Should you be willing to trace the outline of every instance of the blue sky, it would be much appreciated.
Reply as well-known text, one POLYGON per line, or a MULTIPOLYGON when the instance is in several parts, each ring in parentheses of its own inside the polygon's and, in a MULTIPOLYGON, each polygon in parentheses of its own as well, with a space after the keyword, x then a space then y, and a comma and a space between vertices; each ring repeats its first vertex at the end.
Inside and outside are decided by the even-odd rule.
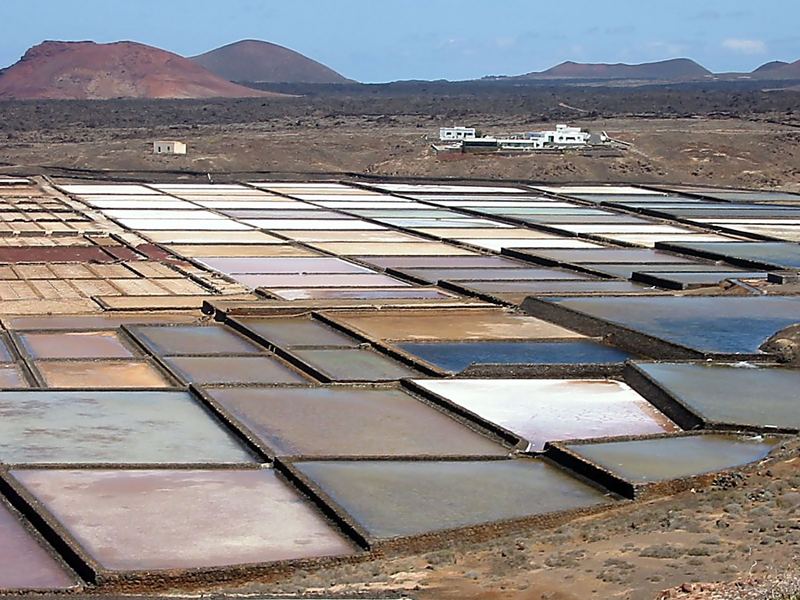
POLYGON ((576 0, 556 2, 545 0, 0 0, 0 65, 7 66, 18 60, 27 48, 46 39, 111 41, 135 40, 189 56, 244 38, 264 39, 293 48, 359 81, 376 82, 403 79, 467 79, 493 74, 518 74, 550 67, 565 60, 588 62, 641 62, 683 56, 692 57, 714 71, 749 70, 769 60, 800 60, 800 0, 576 0))

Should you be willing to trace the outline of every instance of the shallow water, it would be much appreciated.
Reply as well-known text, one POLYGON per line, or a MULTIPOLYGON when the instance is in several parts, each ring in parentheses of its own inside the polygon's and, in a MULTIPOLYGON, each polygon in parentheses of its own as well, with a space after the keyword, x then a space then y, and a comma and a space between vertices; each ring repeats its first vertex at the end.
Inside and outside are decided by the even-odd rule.
POLYGON ((314 367, 333 381, 390 381, 418 375, 414 370, 388 357, 368 349, 296 349, 291 352, 304 362, 314 367))
POLYGON ((598 505, 611 501, 602 492, 579 481, 558 468, 537 460, 424 462, 416 461, 299 462, 296 467, 329 495, 360 525, 374 538, 382 539, 419 534, 598 505))
POLYGON ((123 463, 127 464, 200 463, 233 463, 252 462, 252 458, 228 432, 186 392, 121 391, 25 391, 0 392, 0 461, 11 464, 75 463, 123 463))
POLYGON ((713 243, 691 242, 682 242, 674 245, 677 247, 709 253, 722 259, 729 258, 742 259, 762 264, 766 267, 770 266, 788 269, 800 269, 800 248, 797 244, 782 242, 717 242, 713 243))
POLYGON ((527 263, 497 256, 487 256, 474 254, 470 256, 372 256, 365 257, 361 256, 354 256, 355 259, 384 268, 504 268, 523 268, 529 266, 527 263))
POLYGON ((650 273, 643 268, 642 275, 655 278, 658 285, 661 282, 684 289, 703 287, 714 286, 727 279, 767 279, 767 272, 727 271, 697 272, 656 272, 650 273))
POLYGON ((302 317, 268 317, 264 318, 242 317, 235 319, 238 323, 270 342, 278 346, 357 346, 360 342, 356 339, 334 329, 314 319, 304 316, 302 317))
POLYGON ((568 446, 572 451, 632 482, 656 482, 703 474, 745 465, 763 459, 779 442, 773 438, 746 438, 734 435, 713 434, 694 436, 568 446))
POLYGON ((561 250, 536 250, 529 254, 561 262, 580 264, 605 263, 630 263, 638 265, 644 263, 668 263, 672 264, 685 263, 693 263, 697 261, 677 254, 648 249, 602 248, 600 249, 561 250))
POLYGON ((761 344, 778 331, 800 321, 800 298, 769 296, 757 297, 658 297, 638 298, 632 297, 565 299, 555 301, 563 306, 595 317, 613 322, 662 339, 684 345, 702 352, 729 353, 757 353, 761 344), (745 321, 748 327, 741 327, 745 321))
POLYGON ((566 295, 595 292, 599 294, 639 293, 649 290, 648 286, 625 281, 586 280, 572 281, 496 281, 472 280, 470 281, 458 281, 459 285, 478 292, 490 293, 522 292, 532 296, 539 294, 562 294, 566 295))
POLYGON ((591 265, 592 270, 612 276, 617 277, 630 278, 634 272, 638 272, 661 273, 665 272, 674 273, 704 273, 731 272, 742 273, 747 271, 730 265, 718 265, 707 263, 698 262, 696 263, 685 263, 677 264, 655 263, 595 264, 591 265))
POLYGON ((749 367, 699 363, 639 363, 635 367, 690 409, 709 421, 719 423, 800 429, 800 370, 787 368, 749 367))
POLYGON ((631 356, 620 350, 589 341, 580 340, 559 342, 480 342, 420 343, 399 343, 398 347, 411 354, 446 371, 458 373, 474 364, 534 365, 539 364, 607 364, 624 362, 631 356))
POLYGON ((244 337, 224 327, 215 325, 207 326, 199 326, 184 325, 171 327, 140 326, 135 328, 134 335, 157 354, 164 355, 221 354, 238 353, 256 353, 261 352, 262 348, 244 337))
POLYGON ((410 275, 419 279, 433 283, 442 280, 449 280, 453 281, 477 279, 484 280, 559 280, 584 279, 589 277, 572 271, 550 268, 526 268, 504 269, 485 268, 477 269, 445 268, 420 268, 418 269, 402 269, 401 273, 410 275))

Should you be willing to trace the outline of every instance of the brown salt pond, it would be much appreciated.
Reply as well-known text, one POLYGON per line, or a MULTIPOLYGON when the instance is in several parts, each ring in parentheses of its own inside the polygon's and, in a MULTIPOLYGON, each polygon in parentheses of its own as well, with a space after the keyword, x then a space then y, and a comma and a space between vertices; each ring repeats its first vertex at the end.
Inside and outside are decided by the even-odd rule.
POLYGON ((320 256, 316 252, 276 241, 276 243, 268 245, 248 244, 235 244, 227 245, 223 244, 171 245, 169 249, 178 254, 188 257, 309 257, 320 256))
POLYGON ((327 386, 314 388, 292 388, 230 389, 206 390, 210 397, 258 437, 269 455, 337 456, 463 456, 507 455, 509 451, 499 444, 475 432, 452 418, 398 389, 378 389, 327 386))
POLYGON ((335 315, 335 319, 346 326, 361 332, 372 339, 391 340, 475 340, 579 338, 584 337, 575 332, 533 317, 514 314, 499 310, 485 311, 481 310, 459 311, 409 311, 382 311, 378 313, 356 313, 335 315))
POLYGON ((178 244, 253 244, 257 245, 275 243, 285 243, 282 239, 264 232, 254 231, 148 231, 146 237, 157 243, 178 244))
POLYGON ((165 388, 172 387, 171 383, 151 362, 144 360, 123 360, 117 361, 95 360, 42 360, 32 363, 48 387, 77 389, 92 388, 165 388))
POLYGON ((88 246, 84 247, 72 246, 58 246, 54 247, 40 246, 2 246, 0 250, 0 263, 16 263, 81 262, 111 262, 116 260, 99 246, 88 246))
POLYGON ((90 332, 24 333, 19 335, 20 344, 33 359, 89 358, 127 358, 135 356, 130 348, 123 343, 116 331, 94 331, 90 332))

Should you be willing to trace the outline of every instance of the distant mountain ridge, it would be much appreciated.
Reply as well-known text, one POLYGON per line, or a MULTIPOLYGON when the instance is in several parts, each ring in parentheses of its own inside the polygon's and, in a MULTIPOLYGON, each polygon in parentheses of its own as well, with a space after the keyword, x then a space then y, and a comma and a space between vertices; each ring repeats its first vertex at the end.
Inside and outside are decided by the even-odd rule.
POLYGON ((784 61, 780 61, 776 60, 764 64, 753 70, 751 74, 765 73, 773 71, 789 65, 790 63, 784 61))
POLYGON ((231 81, 254 83, 310 83, 325 84, 352 83, 352 81, 330 68, 297 52, 273 43, 256 40, 242 40, 190 58, 193 61, 219 76, 231 81))
POLYGON ((693 60, 686 58, 676 58, 660 61, 637 64, 615 63, 581 63, 573 61, 567 61, 546 70, 511 76, 486 76, 484 80, 536 81, 569 81, 576 82, 584 80, 588 82, 617 81, 687 82, 702 81, 751 79, 756 80, 800 80, 800 61, 790 63, 777 60, 766 63, 749 72, 715 73, 693 60))
POLYGON ((0 74, 0 99, 58 99, 175 98, 179 99, 212 98, 266 97, 276 95, 238 85, 219 77, 192 61, 173 53, 139 43, 126 41, 103 44, 87 41, 74 42, 46 41, 29 49, 21 59, 0 74))
MULTIPOLYGON (((356 84, 337 72, 292 50, 267 42, 255 40, 243 40, 191 58, 135 42, 125 41, 111 43, 47 41, 29 49, 18 62, 0 71, 0 100, 159 98, 180 99, 265 97, 285 95, 268 90, 275 89, 289 93, 306 93, 287 88, 285 84, 302 86, 356 84)), ((657 84, 747 80, 800 82, 800 62, 771 61, 748 73, 714 73, 689 58, 678 58, 639 64, 617 64, 565 62, 544 71, 509 77, 487 77, 483 79, 517 82, 562 82, 566 85, 605 85, 626 85, 652 82, 657 84)))
POLYGON ((571 61, 567 61, 545 71, 528 73, 514 77, 516 79, 591 79, 602 80, 625 79, 664 80, 679 80, 700 79, 712 76, 712 72, 690 59, 681 58, 647 63, 635 64, 618 63, 614 64, 598 63, 579 63, 571 61))
POLYGON ((777 79, 800 80, 800 60, 790 63, 786 63, 782 61, 774 61, 761 66, 751 74, 766 79, 777 79))

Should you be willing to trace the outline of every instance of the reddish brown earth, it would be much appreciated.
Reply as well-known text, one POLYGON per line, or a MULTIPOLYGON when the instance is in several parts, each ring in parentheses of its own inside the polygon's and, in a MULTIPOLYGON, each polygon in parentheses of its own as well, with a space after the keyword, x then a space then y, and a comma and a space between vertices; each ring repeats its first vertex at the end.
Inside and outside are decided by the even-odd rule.
POLYGON ((272 43, 256 40, 242 40, 191 58, 195 62, 226 80, 245 82, 300 83, 334 84, 339 83, 350 83, 351 81, 330 68, 299 53, 284 47, 272 43))
POLYGON ((120 42, 105 44, 90 42, 67 42, 47 41, 28 50, 21 60, 4 71, 0 77, 0 100, 19 99, 82 99, 147 98, 238 98, 276 95, 240 86, 218 77, 192 61, 169 52, 134 42, 120 42))
POLYGON ((568 61, 542 72, 533 72, 519 77, 523 79, 627 79, 672 80, 700 79, 709 76, 711 72, 692 60, 683 58, 633 65, 627 64, 590 64, 568 61))

